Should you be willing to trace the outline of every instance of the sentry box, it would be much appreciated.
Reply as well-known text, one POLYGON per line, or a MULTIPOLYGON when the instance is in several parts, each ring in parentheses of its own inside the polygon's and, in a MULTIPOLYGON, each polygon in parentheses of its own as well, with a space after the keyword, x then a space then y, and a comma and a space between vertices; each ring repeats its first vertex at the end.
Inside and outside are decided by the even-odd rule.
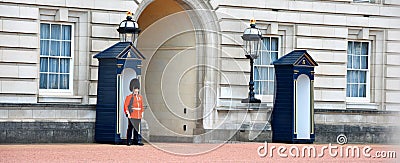
POLYGON ((272 142, 298 143, 311 143, 315 141, 314 122, 314 67, 318 65, 305 50, 295 50, 271 63, 274 65, 275 73, 275 88, 274 103, 271 120, 272 134, 272 142))
POLYGON ((99 60, 97 97, 95 132, 95 141, 99 143, 108 143, 119 144, 126 138, 127 120, 123 111, 123 103, 126 96, 130 93, 129 86, 129 82, 134 78, 140 78, 141 72, 141 63, 145 58, 133 44, 132 42, 119 42, 94 56, 99 60))

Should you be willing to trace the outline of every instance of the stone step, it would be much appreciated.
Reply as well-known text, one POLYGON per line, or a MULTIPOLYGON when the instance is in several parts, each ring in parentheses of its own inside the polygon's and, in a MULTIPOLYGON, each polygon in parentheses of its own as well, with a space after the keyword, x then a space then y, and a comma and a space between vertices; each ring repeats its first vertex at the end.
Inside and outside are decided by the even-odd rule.
POLYGON ((193 143, 193 136, 184 136, 186 137, 178 136, 164 136, 154 135, 150 135, 150 142, 160 142, 177 143, 193 143))

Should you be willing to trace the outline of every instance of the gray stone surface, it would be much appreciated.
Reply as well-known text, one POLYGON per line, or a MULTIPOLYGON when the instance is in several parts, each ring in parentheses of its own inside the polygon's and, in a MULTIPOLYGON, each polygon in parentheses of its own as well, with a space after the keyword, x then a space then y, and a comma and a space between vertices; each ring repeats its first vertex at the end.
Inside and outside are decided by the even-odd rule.
POLYGON ((10 111, 6 110, 0 110, 0 118, 8 118, 8 112, 10 111))
POLYGON ((94 123, 90 122, 0 122, 0 137, 0 144, 9 143, 89 143, 94 142, 94 123))
POLYGON ((42 118, 55 118, 56 116, 56 111, 54 110, 33 110, 33 118, 37 119, 42 118))
POLYGON ((53 142, 64 143, 80 143, 85 142, 83 143, 90 142, 89 140, 88 130, 84 130, 80 129, 78 130, 55 130, 53 134, 52 140, 53 142), (68 138, 70 139, 65 139, 68 138))
POLYGON ((317 124, 316 126, 315 124, 316 140, 314 140, 318 143, 336 143, 336 139, 339 134, 343 134, 347 136, 348 143, 371 143, 388 144, 392 144, 398 141, 399 138, 396 134, 399 128, 395 126, 371 126, 349 125, 329 125, 317 124))
POLYGON ((0 142, 5 142, 7 139, 7 131, 5 130, 1 131, 0 132, 0 142))
POLYGON ((52 143, 53 130, 7 130, 6 142, 3 143, 52 143))
POLYGON ((0 103, 0 121, 4 122, 7 121, 36 121, 34 122, 43 121, 47 122, 51 121, 54 122, 73 121, 78 122, 76 121, 83 122, 94 122, 96 116, 95 105, 70 104, 14 104, 0 103))

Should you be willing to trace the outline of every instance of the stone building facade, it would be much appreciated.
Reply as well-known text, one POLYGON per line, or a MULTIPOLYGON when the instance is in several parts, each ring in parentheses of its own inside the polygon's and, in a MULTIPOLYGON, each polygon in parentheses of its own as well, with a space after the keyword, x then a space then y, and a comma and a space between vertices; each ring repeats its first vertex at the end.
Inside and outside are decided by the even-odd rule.
POLYGON ((285 0, 279 1, 265 0, 116 0, 112 2, 104 0, 58 0, 52 1, 0 0, 0 124, 1 143, 22 139, 16 142, 60 142, 57 136, 77 138, 70 142, 93 142, 98 64, 92 56, 119 41, 117 26, 126 17, 126 11, 132 11, 142 30, 136 44, 146 58, 142 66, 142 89, 146 102, 145 119, 148 123, 151 141, 211 142, 225 140, 263 140, 271 138, 268 120, 273 103, 274 77, 271 62, 295 49, 305 49, 319 64, 315 71, 314 98, 316 137, 317 142, 333 142, 339 133, 348 134, 349 142, 392 142, 400 109, 400 45, 400 0, 330 0, 326 1, 312 0, 285 0), (262 100, 261 106, 245 106, 239 101, 247 96, 250 65, 244 54, 241 36, 250 18, 255 18, 263 34, 263 46, 261 55, 255 65, 256 97, 262 100), (25 134, 43 135, 49 139, 21 138, 25 134))

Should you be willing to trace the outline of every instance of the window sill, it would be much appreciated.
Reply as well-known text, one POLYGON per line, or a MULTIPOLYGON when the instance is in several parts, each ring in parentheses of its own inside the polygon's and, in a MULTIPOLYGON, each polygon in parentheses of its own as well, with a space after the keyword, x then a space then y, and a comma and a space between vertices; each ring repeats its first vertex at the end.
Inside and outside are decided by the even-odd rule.
POLYGON ((255 98, 259 99, 263 102, 261 103, 268 103, 272 104, 273 102, 273 95, 255 95, 255 98))
POLYGON ((378 110, 378 106, 379 106, 378 104, 370 103, 346 103, 346 109, 351 110, 378 110))
POLYGON ((40 95, 38 98, 38 103, 82 103, 82 96, 72 96, 54 95, 40 95))
POLYGON ((217 107, 216 110, 221 111, 240 111, 249 110, 247 111, 256 110, 268 110, 272 111, 273 105, 272 107, 272 103, 249 103, 251 104, 243 103, 239 103, 234 106, 230 107, 226 107, 220 106, 222 107, 217 107))

